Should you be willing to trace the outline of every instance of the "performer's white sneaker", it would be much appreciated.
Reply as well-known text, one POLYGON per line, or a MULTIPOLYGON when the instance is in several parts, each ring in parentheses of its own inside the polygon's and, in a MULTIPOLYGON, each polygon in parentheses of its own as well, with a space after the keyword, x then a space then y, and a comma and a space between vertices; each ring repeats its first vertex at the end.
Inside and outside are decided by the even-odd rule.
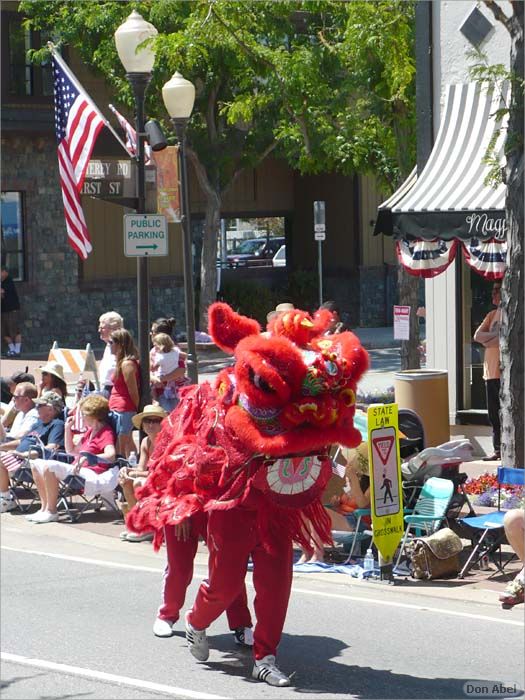
POLYGON ((189 649, 192 655, 199 661, 205 662, 209 656, 209 650, 208 641, 206 635, 206 630, 197 630, 189 623, 188 619, 189 611, 185 615, 185 622, 186 638, 189 649))
POLYGON ((234 628, 233 632, 235 643, 241 646, 252 647, 254 641, 253 636, 253 632, 252 628, 248 627, 239 627, 235 629, 234 628))
POLYGON ((264 681, 270 685, 279 687, 290 686, 291 682, 289 677, 279 670, 275 663, 275 656, 271 655, 268 655, 259 660, 255 660, 255 664, 253 668, 252 675, 253 679, 264 681))
POLYGON ((170 637, 173 635, 172 622, 157 617, 153 626, 153 632, 155 636, 160 637, 170 637))

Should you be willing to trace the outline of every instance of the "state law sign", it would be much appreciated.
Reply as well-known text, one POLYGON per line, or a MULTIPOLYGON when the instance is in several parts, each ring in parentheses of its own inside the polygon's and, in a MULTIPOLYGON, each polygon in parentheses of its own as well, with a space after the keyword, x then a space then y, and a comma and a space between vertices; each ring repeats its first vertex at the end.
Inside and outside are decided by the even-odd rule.
POLYGON ((124 216, 124 253, 126 257, 137 257, 166 256, 168 253, 168 228, 166 216, 157 214, 128 214, 124 216))
POLYGON ((383 558, 385 564, 390 563, 404 532, 404 519, 401 480, 399 445, 398 410, 397 404, 376 404, 370 406, 367 413, 370 474, 370 487, 372 518, 373 541, 383 558))

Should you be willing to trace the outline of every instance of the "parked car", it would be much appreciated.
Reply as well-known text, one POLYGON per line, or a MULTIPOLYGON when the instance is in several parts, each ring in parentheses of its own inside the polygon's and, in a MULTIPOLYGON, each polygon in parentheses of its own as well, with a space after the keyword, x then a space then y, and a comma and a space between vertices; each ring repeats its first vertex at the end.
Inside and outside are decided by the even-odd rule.
POLYGON ((286 267, 286 246, 284 243, 275 254, 272 259, 272 265, 275 267, 286 267))
POLYGON ((227 263, 230 268, 262 266, 272 266, 272 259, 278 250, 284 245, 285 241, 284 237, 276 237, 274 238, 266 238, 246 239, 240 242, 235 252, 227 256, 227 263))

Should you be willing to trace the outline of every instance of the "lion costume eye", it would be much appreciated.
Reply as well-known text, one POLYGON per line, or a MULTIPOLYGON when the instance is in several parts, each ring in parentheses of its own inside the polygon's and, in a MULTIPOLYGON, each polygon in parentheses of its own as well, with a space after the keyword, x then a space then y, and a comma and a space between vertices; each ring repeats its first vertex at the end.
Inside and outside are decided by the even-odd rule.
POLYGON ((273 388, 264 380, 264 378, 254 372, 253 368, 249 367, 249 377, 252 384, 257 388, 267 393, 275 393, 273 388))

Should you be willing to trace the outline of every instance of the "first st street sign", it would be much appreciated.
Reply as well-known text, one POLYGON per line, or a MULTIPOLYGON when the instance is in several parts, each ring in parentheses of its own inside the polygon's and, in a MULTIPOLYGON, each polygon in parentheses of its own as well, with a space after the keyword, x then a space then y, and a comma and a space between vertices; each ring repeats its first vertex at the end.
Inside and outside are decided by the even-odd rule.
POLYGON ((124 216, 124 253, 126 257, 165 256, 168 254, 168 228, 166 216, 157 214, 128 214, 124 216))

